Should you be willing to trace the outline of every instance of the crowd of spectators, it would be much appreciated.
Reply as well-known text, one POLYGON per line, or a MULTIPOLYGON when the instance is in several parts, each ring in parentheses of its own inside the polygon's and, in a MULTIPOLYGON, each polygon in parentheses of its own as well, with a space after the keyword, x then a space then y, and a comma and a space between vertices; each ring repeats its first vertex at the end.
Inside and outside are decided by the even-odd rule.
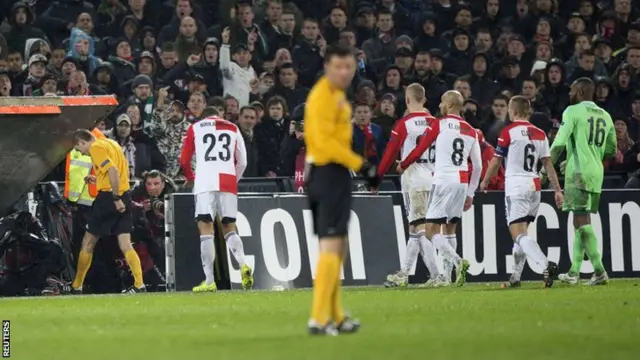
POLYGON ((242 129, 248 152, 247 177, 300 177, 304 161, 302 110, 308 91, 323 72, 322 58, 327 46, 338 43, 354 48, 359 66, 348 94, 354 105, 354 148, 373 163, 381 159, 392 125, 405 111, 404 86, 417 81, 427 89, 427 109, 437 115, 440 96, 448 89, 457 89, 465 98, 465 119, 484 133, 487 143, 495 145, 500 130, 508 121, 506 107, 510 97, 519 93, 530 99, 536 112, 531 119, 553 139, 565 108, 570 105, 568 84, 580 77, 591 77, 597 85, 596 102, 612 114, 615 120, 619 152, 607 167, 612 170, 634 171, 640 168, 640 97, 638 91, 640 68, 640 23, 636 0, 336 0, 0 0, 0 96, 34 96, 115 94, 121 106, 98 125, 121 144, 131 164, 131 177, 141 179, 149 170, 160 170, 173 179, 180 179, 179 153, 188 125, 197 120, 208 105, 216 108, 242 129))

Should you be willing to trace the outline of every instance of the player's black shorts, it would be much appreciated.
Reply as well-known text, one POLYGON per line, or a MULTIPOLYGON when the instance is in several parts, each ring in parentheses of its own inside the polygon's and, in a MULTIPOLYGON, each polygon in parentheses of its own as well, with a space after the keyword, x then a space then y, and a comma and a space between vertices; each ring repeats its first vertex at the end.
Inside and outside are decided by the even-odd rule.
POLYGON ((346 236, 348 232, 348 226, 351 209, 352 196, 351 192, 352 186, 352 180, 351 175, 348 169, 340 165, 333 164, 322 166, 312 166, 309 170, 307 185, 307 191, 310 209, 312 213, 314 224, 314 232, 320 238, 328 236, 346 236))
POLYGON ((98 237, 103 237, 113 235, 127 234, 133 232, 133 220, 131 212, 132 202, 129 191, 124 193, 121 198, 126 207, 125 211, 121 213, 116 210, 115 203, 112 192, 104 192, 100 191, 92 204, 91 215, 88 220, 87 232, 98 237))

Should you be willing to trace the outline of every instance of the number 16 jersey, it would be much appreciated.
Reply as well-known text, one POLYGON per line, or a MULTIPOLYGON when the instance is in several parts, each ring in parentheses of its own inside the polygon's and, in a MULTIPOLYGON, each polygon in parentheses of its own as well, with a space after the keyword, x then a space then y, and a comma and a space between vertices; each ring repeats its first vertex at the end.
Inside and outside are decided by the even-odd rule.
POLYGON ((498 141, 495 156, 505 158, 505 195, 508 196, 534 191, 540 191, 541 187, 538 169, 538 160, 550 156, 548 141, 546 135, 543 131, 527 121, 514 121, 503 128, 498 141))
POLYGON ((241 178, 247 164, 246 148, 241 133, 235 124, 217 117, 208 117, 193 124, 188 128, 182 150, 180 161, 186 179, 194 182, 193 194, 216 191, 237 194, 237 183, 241 178), (196 160, 195 175, 191 168, 191 159, 195 154, 196 160))

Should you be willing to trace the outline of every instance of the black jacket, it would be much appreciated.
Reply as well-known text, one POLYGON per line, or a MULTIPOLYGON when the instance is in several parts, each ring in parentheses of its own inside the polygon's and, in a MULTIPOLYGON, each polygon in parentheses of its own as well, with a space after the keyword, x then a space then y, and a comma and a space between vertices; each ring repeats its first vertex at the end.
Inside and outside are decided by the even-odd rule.
POLYGON ((69 32, 68 25, 76 23, 78 15, 85 12, 88 13, 95 19, 95 14, 94 7, 90 2, 79 0, 56 0, 47 9, 36 21, 36 25, 48 34, 51 41, 55 44, 59 44, 69 36, 69 32))
POLYGON ((254 129, 254 140, 256 141, 259 155, 258 166, 258 171, 260 177, 271 171, 280 175, 280 149, 283 139, 288 134, 290 119, 284 118, 281 123, 274 120, 266 116, 259 125, 254 129))
MULTIPOLYGON (((34 16, 32 10, 22 2, 13 4, 11 17, 8 19, 11 26, 10 30, 8 32, 2 33, 7 42, 8 47, 11 49, 17 50, 23 55, 25 51, 25 46, 27 39, 34 38, 47 39, 47 37, 42 30, 32 25, 34 21, 34 16), (15 14, 20 7, 26 9, 27 15, 27 20, 24 26, 19 26, 15 21, 15 14)), ((23 61, 28 64, 28 58, 23 61)))
POLYGON ((255 136, 255 132, 251 137, 245 133, 242 129, 240 129, 244 140, 247 156, 247 166, 243 175, 243 177, 258 177, 264 175, 259 173, 258 165, 259 163, 259 153, 257 144, 255 136))
POLYGON ((298 81, 301 86, 310 88, 315 83, 318 74, 323 68, 323 60, 319 53, 319 49, 316 45, 312 45, 307 42, 301 42, 294 47, 292 54, 293 62, 298 74, 298 81))
POLYGON ((299 87, 297 86, 293 89, 286 88, 282 86, 276 86, 266 93, 263 97, 263 101, 266 105, 270 98, 277 95, 283 97, 286 101, 288 110, 292 110, 299 105, 305 102, 309 92, 309 88, 299 87))
POLYGON ((280 172, 277 174, 280 176, 284 176, 291 177, 295 176, 295 168, 296 158, 301 150, 304 146, 304 141, 299 139, 294 135, 287 135, 283 139, 280 150, 280 172))

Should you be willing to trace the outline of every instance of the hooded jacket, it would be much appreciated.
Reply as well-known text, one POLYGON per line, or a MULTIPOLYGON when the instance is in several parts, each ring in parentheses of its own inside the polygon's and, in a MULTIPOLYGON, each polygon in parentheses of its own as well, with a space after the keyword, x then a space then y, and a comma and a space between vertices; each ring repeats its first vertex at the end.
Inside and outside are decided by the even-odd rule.
MULTIPOLYGON (((9 22, 11 26, 10 30, 3 34, 7 41, 8 47, 24 53, 27 40, 33 38, 37 38, 47 40, 47 37, 42 30, 32 25, 35 19, 34 15, 30 7, 25 2, 16 2, 11 9, 11 15, 9 18, 9 22), (25 25, 18 25, 16 22, 16 14, 19 8, 25 9, 27 14, 27 19, 25 25)), ((28 61, 27 57, 24 61, 28 61)))
POLYGON ((552 59, 547 65, 545 69, 545 86, 541 93, 541 94, 546 100, 552 118, 560 119, 565 108, 570 105, 569 93, 570 89, 568 85, 565 83, 567 75, 564 65, 560 59, 552 59), (554 86, 549 82, 549 69, 554 66, 558 66, 562 74, 560 82, 554 86))
POLYGON ((95 56, 95 43, 94 39, 81 30, 74 27, 71 31, 68 44, 68 51, 67 55, 75 59, 79 62, 79 68, 84 70, 86 75, 88 77, 95 72, 95 70, 100 63, 100 59, 95 56), (81 56, 77 51, 75 47, 75 43, 80 39, 85 39, 89 41, 89 56, 81 56))

